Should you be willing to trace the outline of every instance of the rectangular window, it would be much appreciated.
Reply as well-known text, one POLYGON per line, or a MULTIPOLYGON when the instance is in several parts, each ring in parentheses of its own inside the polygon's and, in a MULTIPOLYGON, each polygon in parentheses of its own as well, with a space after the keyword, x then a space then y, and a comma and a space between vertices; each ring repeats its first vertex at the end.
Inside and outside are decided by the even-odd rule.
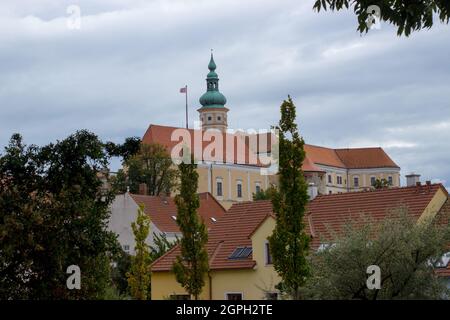
POLYGON ((256 185, 255 189, 256 193, 260 193, 261 192, 261 188, 259 184, 256 184, 256 185))
POLYGON ((328 183, 331 184, 332 182, 332 176, 330 175, 328 175, 328 183))
POLYGON ((376 181, 376 178, 375 177, 371 177, 371 186, 374 186, 376 181))
POLYGON ((388 178, 388 183, 391 187, 393 184, 393 178, 394 177, 390 176, 388 178))
POLYGON ((239 183, 237 185, 237 196, 238 198, 242 198, 242 185, 243 184, 239 183))
POLYGON ((130 248, 130 246, 128 245, 123 245, 123 249, 125 252, 129 252, 130 248))
POLYGON ((242 293, 227 293, 226 296, 226 300, 230 300, 234 301, 238 300, 242 300, 242 293))
POLYGON ((265 245, 265 251, 266 261, 266 265, 270 265, 273 264, 271 255, 270 250, 270 246, 268 242, 266 242, 265 245))
POLYGON ((278 300, 278 293, 274 292, 267 292, 266 295, 266 300, 278 300))
POLYGON ((341 176, 337 176, 337 183, 338 185, 342 185, 342 177, 341 176))
POLYGON ((190 296, 186 294, 176 294, 174 295, 170 295, 170 299, 173 300, 190 300, 190 296))
POLYGON ((217 181, 217 196, 221 197, 222 196, 223 196, 222 186, 222 182, 221 181, 217 181))
POLYGON ((359 187, 359 177, 354 177, 354 187, 359 187))

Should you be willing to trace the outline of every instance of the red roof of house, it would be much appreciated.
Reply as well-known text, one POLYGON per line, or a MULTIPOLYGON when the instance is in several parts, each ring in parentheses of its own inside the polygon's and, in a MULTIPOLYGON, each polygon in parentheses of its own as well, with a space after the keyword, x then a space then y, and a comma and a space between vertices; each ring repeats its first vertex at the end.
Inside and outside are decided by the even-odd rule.
POLYGON ((344 225, 353 220, 354 221, 361 217, 361 214, 368 215, 377 220, 381 220, 388 214, 390 210, 400 207, 407 207, 409 215, 416 219, 418 219, 439 189, 447 192, 441 184, 426 185, 397 188, 390 188, 377 190, 325 195, 320 195, 310 202, 307 209, 308 220, 311 224, 315 234, 312 245, 315 249, 319 247, 321 238, 325 239, 329 238, 331 231, 339 233, 344 225))
MULTIPOLYGON (((173 198, 165 196, 152 196, 133 194, 129 194, 138 205, 144 204, 144 213, 150 216, 150 219, 161 232, 180 232, 177 224, 173 217, 177 215, 177 208, 173 198)), ((199 194, 200 202, 200 206, 198 212, 208 228, 212 227, 215 223, 211 218, 215 218, 217 221, 222 218, 226 211, 222 206, 209 192, 199 194)))
MULTIPOLYGON (((311 248, 315 250, 320 246, 320 241, 330 237, 330 231, 339 233, 343 226, 351 220, 359 218, 364 213, 376 219, 383 219, 391 210, 401 206, 408 208, 409 215, 418 219, 426 207, 439 189, 447 192, 441 184, 408 187, 384 189, 380 190, 348 193, 325 195, 318 196, 308 204, 304 220, 306 233, 312 236, 311 248)), ((269 200, 265 201, 246 202, 234 204, 218 223, 211 228, 207 248, 209 256, 211 269, 253 268, 255 264, 251 257, 241 260, 233 260, 227 259, 237 247, 251 246, 251 236, 254 232, 268 216, 273 216, 272 204, 269 200)), ((152 271, 170 271, 176 256, 180 253, 179 248, 175 247, 152 264, 152 271)), ((446 212, 447 222, 450 215, 450 201, 447 201, 440 211, 439 220, 445 215, 441 212, 446 212)), ((448 272, 443 269, 438 272, 448 272)))
MULTIPOLYGON (((258 201, 254 202, 244 202, 234 204, 224 216, 210 229, 208 237, 207 249, 209 257, 210 270, 231 269, 239 269, 252 268, 256 265, 251 256, 245 259, 228 259, 234 250, 239 247, 252 247, 251 236, 254 232, 266 218, 272 214, 272 206, 270 201, 258 201)), ((177 246, 171 250, 152 264, 152 272, 171 270, 174 261, 180 253, 180 248, 177 246)))

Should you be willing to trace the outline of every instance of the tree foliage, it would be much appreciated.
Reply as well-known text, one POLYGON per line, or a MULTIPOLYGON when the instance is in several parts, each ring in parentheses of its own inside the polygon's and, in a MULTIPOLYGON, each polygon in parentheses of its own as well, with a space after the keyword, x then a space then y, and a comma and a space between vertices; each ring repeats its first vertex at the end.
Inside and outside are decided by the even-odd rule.
POLYGON ((381 179, 376 179, 373 185, 371 186, 375 189, 379 189, 388 188, 390 185, 389 181, 383 178, 381 179))
POLYGON ((31 146, 27 147, 19 134, 14 134, 0 159, 0 299, 94 299, 101 298, 109 282, 109 258, 117 249, 117 243, 113 234, 106 229, 109 216, 109 206, 113 198, 112 194, 101 189, 102 183, 97 175, 107 167, 108 156, 104 149, 104 144, 93 134, 86 131, 80 131, 65 139, 43 147, 31 146), (68 290, 66 286, 67 275, 66 270, 71 265, 78 265, 81 270, 81 290, 68 290))
POLYGON ((127 274, 129 287, 131 295, 134 299, 141 300, 146 300, 150 299, 151 269, 150 271, 151 260, 150 249, 146 241, 150 231, 150 219, 144 211, 144 206, 139 206, 136 221, 131 224, 135 240, 135 255, 131 257, 131 263, 130 272, 127 274))
POLYGON ((180 240, 176 238, 176 241, 169 241, 164 233, 159 234, 153 233, 153 246, 151 247, 151 251, 150 253, 151 257, 151 261, 153 262, 163 255, 168 251, 178 244, 180 240))
POLYGON ((197 193, 198 183, 198 175, 195 164, 189 164, 181 163, 179 167, 181 183, 180 188, 180 193, 174 198, 177 206, 177 223, 180 229, 182 236, 180 243, 181 254, 174 263, 173 268, 177 281, 184 287, 189 294, 194 296, 195 300, 197 300, 205 283, 205 276, 209 269, 208 256, 205 246, 208 240, 207 230, 205 224, 200 218, 197 212, 200 205, 199 197, 197 193))
POLYGON ((276 192, 276 188, 275 186, 271 186, 265 190, 262 190, 262 189, 258 192, 257 193, 253 193, 253 201, 264 200, 271 200, 276 192))
POLYGON ((114 257, 114 264, 111 269, 111 275, 112 287, 117 291, 120 296, 129 296, 130 292, 129 291, 127 274, 131 267, 131 257, 128 253, 121 249, 114 257))
POLYGON ((123 161, 126 162, 130 158, 139 152, 141 144, 141 139, 137 137, 129 137, 125 139, 124 144, 117 144, 112 142, 108 142, 104 145, 106 150, 110 156, 118 157, 122 157, 123 161))
POLYGON ((444 282, 433 271, 433 266, 448 249, 447 245, 450 239, 449 227, 433 223, 428 219, 418 223, 407 214, 407 208, 401 207, 391 211, 386 219, 379 221, 363 215, 359 218, 348 222, 341 233, 335 232, 331 239, 326 239, 331 245, 311 256, 313 274, 308 283, 306 291, 310 298, 321 299, 361 299, 365 300, 386 299, 441 299, 446 291, 444 282), (369 290, 366 283, 368 277, 367 266, 376 265, 381 268, 381 290, 369 290))
POLYGON ((300 136, 295 122, 296 114, 295 105, 290 97, 281 104, 281 119, 277 128, 279 132, 279 187, 272 197, 273 210, 276 214, 276 226, 269 240, 270 248, 273 259, 274 268, 282 278, 282 282, 279 287, 294 299, 300 298, 300 288, 305 282, 310 272, 306 258, 309 248, 309 236, 305 235, 303 218, 308 198, 307 187, 301 167, 305 157, 304 142, 300 136))
POLYGON ((397 27, 397 34, 408 36, 413 32, 426 28, 431 28, 434 22, 433 20, 435 16, 443 23, 448 23, 450 15, 450 4, 448 0, 401 0, 397 1, 387 0, 373 0, 369 1, 357 0, 315 0, 314 9, 318 11, 328 9, 337 11, 347 9, 352 6, 358 20, 358 26, 357 30, 361 33, 368 32, 369 28, 366 22, 369 17, 370 6, 375 5, 379 7, 381 12, 380 20, 388 22, 397 27))
POLYGON ((147 194, 151 195, 170 194, 171 190, 176 186, 177 170, 173 168, 171 158, 164 146, 157 144, 141 144, 139 152, 126 160, 124 164, 126 170, 119 170, 113 185, 113 189, 118 193, 123 193, 127 191, 128 186, 131 193, 139 193, 139 184, 145 183, 147 187, 147 194))

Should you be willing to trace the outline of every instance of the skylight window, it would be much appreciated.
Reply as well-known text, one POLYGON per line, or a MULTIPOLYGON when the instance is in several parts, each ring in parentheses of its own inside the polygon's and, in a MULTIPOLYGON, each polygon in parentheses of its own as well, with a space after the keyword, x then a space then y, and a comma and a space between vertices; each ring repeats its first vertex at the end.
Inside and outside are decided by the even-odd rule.
POLYGON ((249 257, 252 253, 252 247, 237 247, 229 257, 229 259, 245 259, 249 257))
POLYGON ((215 222, 213 223, 217 222, 217 219, 213 217, 211 217, 212 222, 215 222))
POLYGON ((176 216, 172 215, 172 218, 173 220, 177 220, 176 216))

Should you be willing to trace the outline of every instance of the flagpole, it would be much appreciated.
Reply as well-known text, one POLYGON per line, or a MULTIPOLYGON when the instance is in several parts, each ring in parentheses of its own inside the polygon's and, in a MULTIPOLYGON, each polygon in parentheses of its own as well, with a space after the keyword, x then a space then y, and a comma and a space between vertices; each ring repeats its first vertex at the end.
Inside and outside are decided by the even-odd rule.
POLYGON ((185 91, 186 107, 186 129, 188 129, 188 100, 187 93, 188 95, 187 90, 187 84, 185 87, 185 91))

